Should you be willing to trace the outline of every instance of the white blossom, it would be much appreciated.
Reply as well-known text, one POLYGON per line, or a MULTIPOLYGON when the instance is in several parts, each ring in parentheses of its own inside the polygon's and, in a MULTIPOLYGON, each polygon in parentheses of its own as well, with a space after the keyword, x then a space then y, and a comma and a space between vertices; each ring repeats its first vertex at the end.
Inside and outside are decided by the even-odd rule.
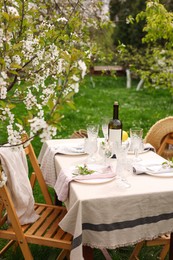
POLYGON ((83 79, 86 74, 87 67, 86 66, 85 62, 81 60, 79 60, 78 63, 79 67, 82 72, 82 74, 81 75, 83 79))
POLYGON ((79 83, 75 83, 71 84, 71 86, 72 90, 73 89, 75 93, 78 93, 79 89, 79 83))
POLYGON ((67 22, 68 20, 64 17, 60 17, 62 18, 58 18, 57 21, 60 22, 67 22))
POLYGON ((73 75, 72 78, 74 81, 79 81, 81 79, 75 75, 73 75))
POLYGON ((5 85, 7 83, 2 80, 1 79, 3 78, 0 77, 0 99, 5 99, 7 94, 7 88, 4 86, 3 87, 3 83, 5 85))
POLYGON ((7 79, 8 77, 6 72, 4 71, 2 71, 1 74, 3 78, 3 79, 7 79))
POLYGON ((14 55, 13 57, 13 61, 17 63, 17 64, 21 64, 21 59, 19 55, 14 55))
POLYGON ((15 16, 19 16, 19 14, 16 8, 15 8, 11 6, 10 6, 7 8, 9 13, 15 16))

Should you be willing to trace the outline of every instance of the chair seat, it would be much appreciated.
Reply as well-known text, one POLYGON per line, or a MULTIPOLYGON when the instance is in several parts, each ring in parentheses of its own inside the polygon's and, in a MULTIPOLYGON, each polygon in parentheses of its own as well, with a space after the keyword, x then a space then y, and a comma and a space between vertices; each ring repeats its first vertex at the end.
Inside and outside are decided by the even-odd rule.
MULTIPOLYGON (((22 228, 23 231, 27 242, 29 243, 47 246, 55 247, 70 250, 71 248, 72 235, 63 231, 59 226, 59 223, 65 215, 67 210, 63 207, 59 207, 51 205, 41 204, 36 203, 35 208, 36 212, 40 215, 40 218, 35 222, 31 224, 23 225, 22 228)), ((0 230, 0 237, 5 239, 9 239, 10 236, 12 240, 17 240, 15 233, 15 232, 10 224, 7 230, 0 230)))

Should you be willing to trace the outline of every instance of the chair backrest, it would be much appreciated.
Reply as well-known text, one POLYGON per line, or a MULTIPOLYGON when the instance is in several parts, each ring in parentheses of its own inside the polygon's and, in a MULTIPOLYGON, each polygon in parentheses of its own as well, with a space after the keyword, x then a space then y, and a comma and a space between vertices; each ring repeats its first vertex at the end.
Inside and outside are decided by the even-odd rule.
POLYGON ((167 159, 173 157, 173 149, 169 149, 172 144, 171 142, 173 133, 173 116, 169 116, 158 121, 150 128, 144 139, 145 144, 146 143, 149 143, 155 147, 157 153, 167 159))
POLYGON ((168 134, 164 137, 158 150, 157 151, 158 154, 168 159, 172 158, 173 156, 173 133, 170 133, 168 134), (172 150, 171 148, 172 146, 172 150))
POLYGON ((73 134, 69 137, 72 138, 83 138, 87 137, 87 131, 84 129, 80 129, 78 130, 73 132, 73 134))
POLYGON ((46 203, 51 205, 52 203, 53 205, 52 200, 50 194, 48 190, 48 188, 43 177, 39 164, 36 156, 32 145, 30 141, 28 141, 28 137, 27 134, 24 134, 22 137, 22 142, 23 140, 25 152, 28 157, 32 167, 34 171, 35 172, 32 172, 30 180, 32 188, 33 188, 36 180, 37 179, 41 190, 46 203))

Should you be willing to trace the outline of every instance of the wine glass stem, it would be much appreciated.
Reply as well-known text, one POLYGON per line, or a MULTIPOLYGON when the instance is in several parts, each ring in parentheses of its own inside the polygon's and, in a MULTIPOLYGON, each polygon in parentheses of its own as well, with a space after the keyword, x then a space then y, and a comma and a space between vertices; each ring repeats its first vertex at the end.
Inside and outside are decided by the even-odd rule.
POLYGON ((136 149, 134 150, 135 158, 138 158, 138 149, 136 149))

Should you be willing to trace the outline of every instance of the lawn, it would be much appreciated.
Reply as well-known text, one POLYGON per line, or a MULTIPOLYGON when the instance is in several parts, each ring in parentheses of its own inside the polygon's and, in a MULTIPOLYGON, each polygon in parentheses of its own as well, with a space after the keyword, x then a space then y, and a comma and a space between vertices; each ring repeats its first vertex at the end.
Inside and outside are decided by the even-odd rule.
MULTIPOLYGON (((76 108, 74 111, 69 107, 65 107, 63 112, 64 117, 61 123, 62 125, 62 130, 58 132, 56 138, 68 138, 76 129, 85 128, 88 123, 95 122, 100 124, 103 117, 107 116, 107 117, 112 118, 113 106, 114 101, 119 101, 119 117, 123 123, 123 129, 129 132, 130 127, 135 126, 141 126, 144 130, 144 136, 145 136, 150 127, 158 120, 173 114, 173 99, 167 89, 146 89, 142 88, 140 91, 136 91, 137 80, 133 80, 131 89, 126 89, 126 80, 124 77, 116 78, 109 76, 93 76, 92 79, 89 75, 82 84, 80 90, 80 92, 75 95, 74 100, 76 108)), ((33 246, 32 251, 35 259, 56 259, 56 250, 33 246)), ((127 260, 132 250, 132 247, 126 247, 115 250, 109 250, 113 260, 127 260)), ((160 248, 144 248, 141 255, 141 260, 156 260, 160 248)), ((19 249, 16 254, 10 250, 10 253, 6 255, 4 259, 22 259, 19 249)), ((38 156, 41 147, 41 143, 37 138, 32 142, 38 156)), ((99 260, 105 259, 104 258, 99 250, 94 250, 94 259, 99 260)), ((0 126, 1 133, 0 138, 0 142, 5 142, 5 130, 3 125, 0 126)), ((39 190, 35 194, 37 200, 39 196, 39 190)), ((102 136, 101 127, 98 135, 102 136)))

